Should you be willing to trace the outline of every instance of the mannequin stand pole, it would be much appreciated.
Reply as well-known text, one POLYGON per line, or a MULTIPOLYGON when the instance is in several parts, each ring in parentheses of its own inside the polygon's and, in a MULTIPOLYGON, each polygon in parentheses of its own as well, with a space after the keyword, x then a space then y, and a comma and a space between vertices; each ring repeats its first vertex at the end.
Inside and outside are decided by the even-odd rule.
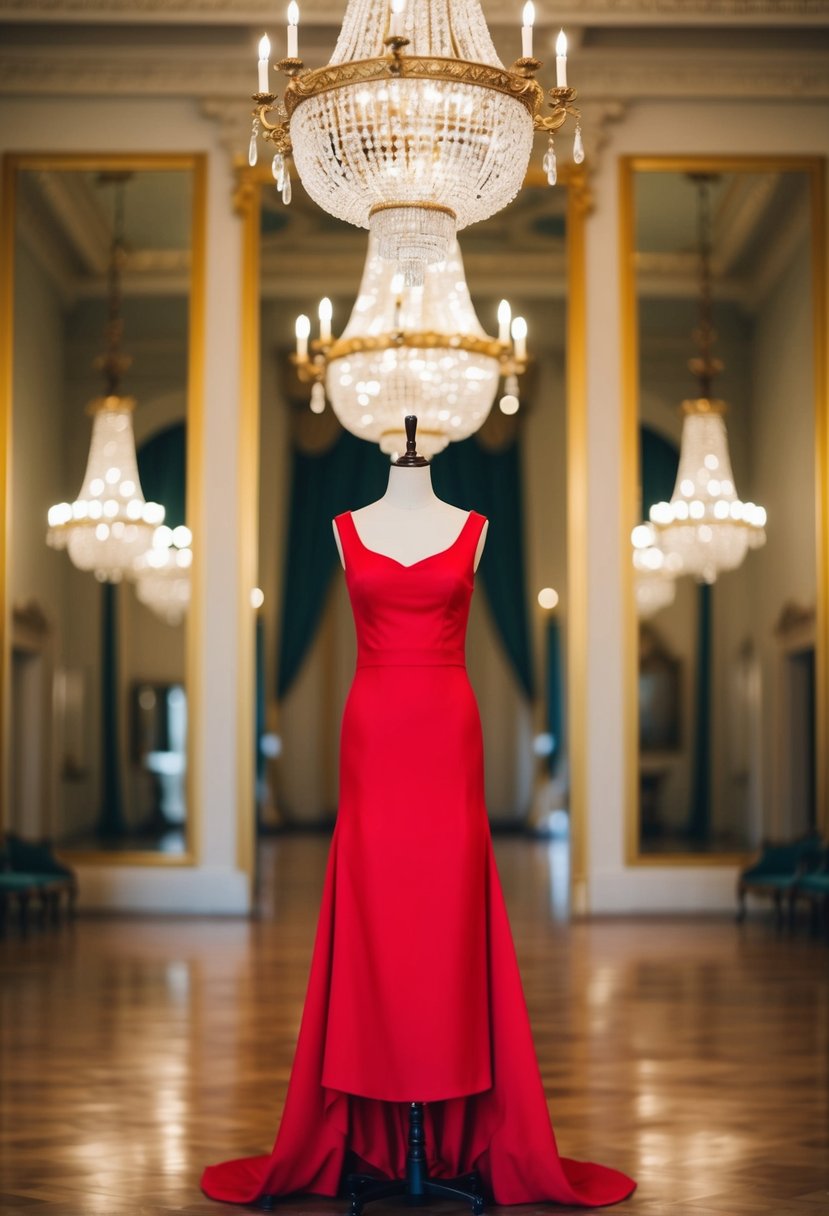
POLYGON ((468 1202, 475 1216, 484 1212, 484 1199, 481 1193, 481 1180, 477 1172, 473 1171, 452 1179, 430 1179, 427 1172, 422 1102, 412 1102, 409 1107, 408 1147, 405 1179, 379 1179, 372 1175, 352 1174, 347 1176, 346 1185, 351 1201, 349 1216, 361 1216, 364 1205, 373 1201, 397 1195, 405 1195, 409 1206, 425 1205, 433 1197, 454 1198, 468 1202))

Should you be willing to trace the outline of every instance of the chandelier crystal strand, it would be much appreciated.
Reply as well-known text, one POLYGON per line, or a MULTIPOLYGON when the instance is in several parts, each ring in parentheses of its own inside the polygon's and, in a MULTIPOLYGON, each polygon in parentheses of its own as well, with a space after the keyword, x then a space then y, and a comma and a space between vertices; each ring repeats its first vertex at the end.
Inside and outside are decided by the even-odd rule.
POLYGON ((556 184, 557 178, 557 164, 553 138, 552 134, 549 138, 548 146, 543 159, 542 166, 547 178, 548 184, 552 186, 556 184))
POLYGON ((508 69, 498 59, 478 0, 383 0, 349 0, 334 54, 326 67, 307 71, 295 52, 296 15, 290 20, 288 57, 278 65, 289 77, 281 104, 261 93, 254 96, 265 137, 292 156, 306 192, 330 215, 374 232, 380 254, 400 265, 410 286, 422 283, 426 267, 444 260, 456 232, 503 209, 519 192, 525 175, 535 128, 551 134, 579 112, 572 106, 576 95, 560 72, 567 54, 557 56, 557 86, 549 91, 550 114, 542 114, 546 94, 533 77, 542 64, 532 57, 531 20, 522 32, 524 54, 508 69))
POLYGON ((124 184, 129 174, 116 176, 115 217, 108 275, 108 321, 106 329, 107 351, 95 364, 104 372, 105 395, 94 400, 87 409, 93 418, 91 442, 82 487, 75 502, 52 505, 48 513, 47 544, 56 549, 66 549, 73 564, 82 571, 92 571, 100 581, 120 582, 124 576, 134 576, 134 561, 150 547, 156 527, 164 521, 164 508, 159 504, 145 501, 140 484, 132 422, 135 400, 120 393, 120 379, 132 360, 121 351, 122 328, 120 274, 124 256, 124 184))
POLYGON ((575 164, 580 164, 584 162, 585 156, 582 133, 580 121, 576 126, 573 150, 573 159, 575 164))

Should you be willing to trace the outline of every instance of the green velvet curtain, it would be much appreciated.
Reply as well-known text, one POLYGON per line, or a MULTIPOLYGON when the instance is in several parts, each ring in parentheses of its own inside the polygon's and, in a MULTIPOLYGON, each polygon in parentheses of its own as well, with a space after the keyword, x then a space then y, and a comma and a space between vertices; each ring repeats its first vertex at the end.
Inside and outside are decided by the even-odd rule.
POLYGON ((177 422, 151 436, 137 451, 138 472, 145 499, 159 503, 165 507, 165 522, 169 527, 174 528, 186 522, 186 423, 177 422))
POLYGON ((547 728, 552 740, 552 746, 548 761, 551 775, 555 775, 563 748, 563 740, 562 735, 564 722, 563 703, 563 675, 561 655, 561 643, 559 622, 554 616, 550 616, 547 621, 545 642, 546 648, 546 694, 547 728))
MULTIPOLYGON (((293 452, 288 532, 283 584, 282 632, 279 643, 277 697, 284 698, 297 676, 319 626, 326 596, 338 561, 330 520, 344 510, 357 509, 383 495, 388 480, 389 460, 376 447, 343 431, 331 447, 319 453, 293 452)), ((529 697, 532 693, 532 665, 526 593, 519 451, 517 440, 499 451, 486 451, 474 438, 451 445, 432 464, 433 485, 438 496, 486 515, 491 523, 480 572, 497 630, 521 687, 529 697)))
POLYGON ((319 627, 325 602, 338 561, 331 525, 332 518, 348 509, 357 509, 383 494, 388 477, 388 459, 373 445, 343 431, 330 447, 318 453, 309 453, 293 448, 287 542, 283 580, 282 624, 278 657, 277 698, 283 698, 294 682, 319 627))
POLYGON ((119 749, 120 710, 118 694, 118 660, 117 627, 119 586, 105 582, 101 587, 101 734, 102 757, 101 800, 97 828, 98 835, 104 839, 116 839, 124 834, 125 828, 119 749))
POLYGON ((497 630, 519 684, 528 698, 532 698, 534 691, 533 669, 528 607, 526 596, 526 576, 520 447, 517 437, 504 448, 486 449, 473 437, 463 442, 451 445, 434 460, 433 483, 438 496, 448 501, 474 509, 490 520, 486 544, 479 568, 480 575, 497 630))
POLYGON ((694 840, 705 841, 709 836, 711 805, 711 708, 712 686, 711 660, 712 650, 712 586, 703 584, 699 588, 697 631, 697 663, 694 711, 694 751, 692 771, 691 801, 688 826, 689 834, 694 840))
MULTIPOLYGON (((692 784, 688 823, 689 834, 698 840, 707 838, 710 817, 711 795, 711 694, 712 628, 712 588, 703 584, 699 589, 697 632, 695 694, 693 714, 692 784)), ((680 452, 675 444, 644 424, 640 428, 640 465, 642 481, 642 518, 647 518, 650 507, 657 501, 670 501, 676 479, 680 452)))

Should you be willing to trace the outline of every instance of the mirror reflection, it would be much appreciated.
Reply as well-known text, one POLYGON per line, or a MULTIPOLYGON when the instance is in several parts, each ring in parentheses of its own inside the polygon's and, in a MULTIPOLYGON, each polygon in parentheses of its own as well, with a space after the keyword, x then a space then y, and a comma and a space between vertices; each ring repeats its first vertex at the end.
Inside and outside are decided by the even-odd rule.
POLYGON ((365 232, 337 223, 311 204, 295 182, 291 207, 285 208, 272 184, 261 187, 260 596, 257 655, 259 696, 258 815, 260 830, 328 826, 336 814, 340 719, 355 665, 354 627, 331 529, 331 517, 379 498, 386 488, 390 456, 401 443, 403 412, 419 413, 418 446, 432 456, 432 480, 439 497, 487 515, 491 522, 468 627, 467 664, 482 714, 488 807, 494 825, 566 830, 569 794, 566 694, 566 466, 565 369, 566 189, 528 185, 508 210, 463 232, 452 283, 414 288, 389 281, 381 294, 372 265, 365 232), (387 336, 396 332, 443 333, 448 292, 465 296, 464 277, 470 298, 452 312, 454 336, 510 340, 510 358, 501 363, 456 341, 403 350, 387 336), (411 364, 427 379, 434 363, 445 391, 420 402, 407 378, 411 364), (457 377, 475 380, 474 409, 483 413, 470 422, 449 365, 463 363, 457 377), (507 366, 526 344, 527 368, 507 366))
POLYGON ((186 778, 188 745, 184 635, 190 586, 190 536, 186 525, 187 403, 192 222, 195 195, 192 166, 176 162, 152 164, 62 159, 60 163, 21 159, 13 176, 15 215, 13 345, 13 431, 9 582, 12 612, 10 730, 11 796, 5 828, 28 839, 47 838, 65 852, 127 856, 143 850, 181 860, 187 852, 186 778))
POLYGON ((644 854, 739 854, 755 848, 764 837, 792 838, 817 827, 815 662, 817 597, 815 351, 813 218, 810 175, 780 166, 748 167, 693 164, 685 170, 636 170, 632 173, 635 302, 638 331, 639 524, 633 531, 634 584, 639 625, 638 714, 638 852, 644 854))

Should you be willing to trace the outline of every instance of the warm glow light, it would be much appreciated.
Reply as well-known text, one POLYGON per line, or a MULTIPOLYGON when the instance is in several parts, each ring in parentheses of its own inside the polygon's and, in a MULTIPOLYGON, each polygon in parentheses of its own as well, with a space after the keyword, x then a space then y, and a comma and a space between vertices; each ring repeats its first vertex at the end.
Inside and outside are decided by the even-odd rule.
POLYGON ((540 590, 537 597, 539 605, 546 610, 551 610, 555 608, 559 601, 559 595, 552 587, 545 587, 540 590))
POLYGON ((259 60, 269 60, 271 51, 270 41, 266 33, 263 35, 259 42, 259 60))
POLYGON ((256 587, 251 590, 250 597, 251 605, 253 609, 258 609, 264 604, 264 593, 261 588, 256 587))
POLYGON ((299 22, 299 7, 295 0, 291 0, 288 6, 287 15, 289 25, 293 26, 297 26, 299 22))
POLYGON ((634 547, 638 549, 645 549, 654 544, 655 538, 655 531, 652 526, 646 523, 642 523, 633 528, 631 534, 631 541, 634 547))
POLYGON ((499 324, 503 325, 504 323, 509 324, 511 317, 511 307, 509 303, 506 299, 502 299, 499 304, 497 312, 497 317, 499 324))
POLYGON ((556 40, 556 52, 557 56, 567 56, 567 38, 562 28, 556 40))
POLYGON ((333 316, 333 308, 331 300, 327 297, 323 297, 320 301, 318 311, 319 320, 322 325, 330 324, 333 316))
POLYGON ((511 334, 514 344, 514 352, 517 360, 526 360, 527 354, 526 340, 527 336, 527 325, 526 320, 522 317, 518 316, 513 319, 511 327, 511 334))
POLYGON ((305 315, 299 315, 296 320, 295 331, 297 339, 302 340, 307 340, 311 331, 311 326, 310 319, 305 315))
POLYGON ((528 0, 524 7, 522 19, 524 27, 530 27, 534 25, 535 13, 535 8, 532 0, 528 0))

